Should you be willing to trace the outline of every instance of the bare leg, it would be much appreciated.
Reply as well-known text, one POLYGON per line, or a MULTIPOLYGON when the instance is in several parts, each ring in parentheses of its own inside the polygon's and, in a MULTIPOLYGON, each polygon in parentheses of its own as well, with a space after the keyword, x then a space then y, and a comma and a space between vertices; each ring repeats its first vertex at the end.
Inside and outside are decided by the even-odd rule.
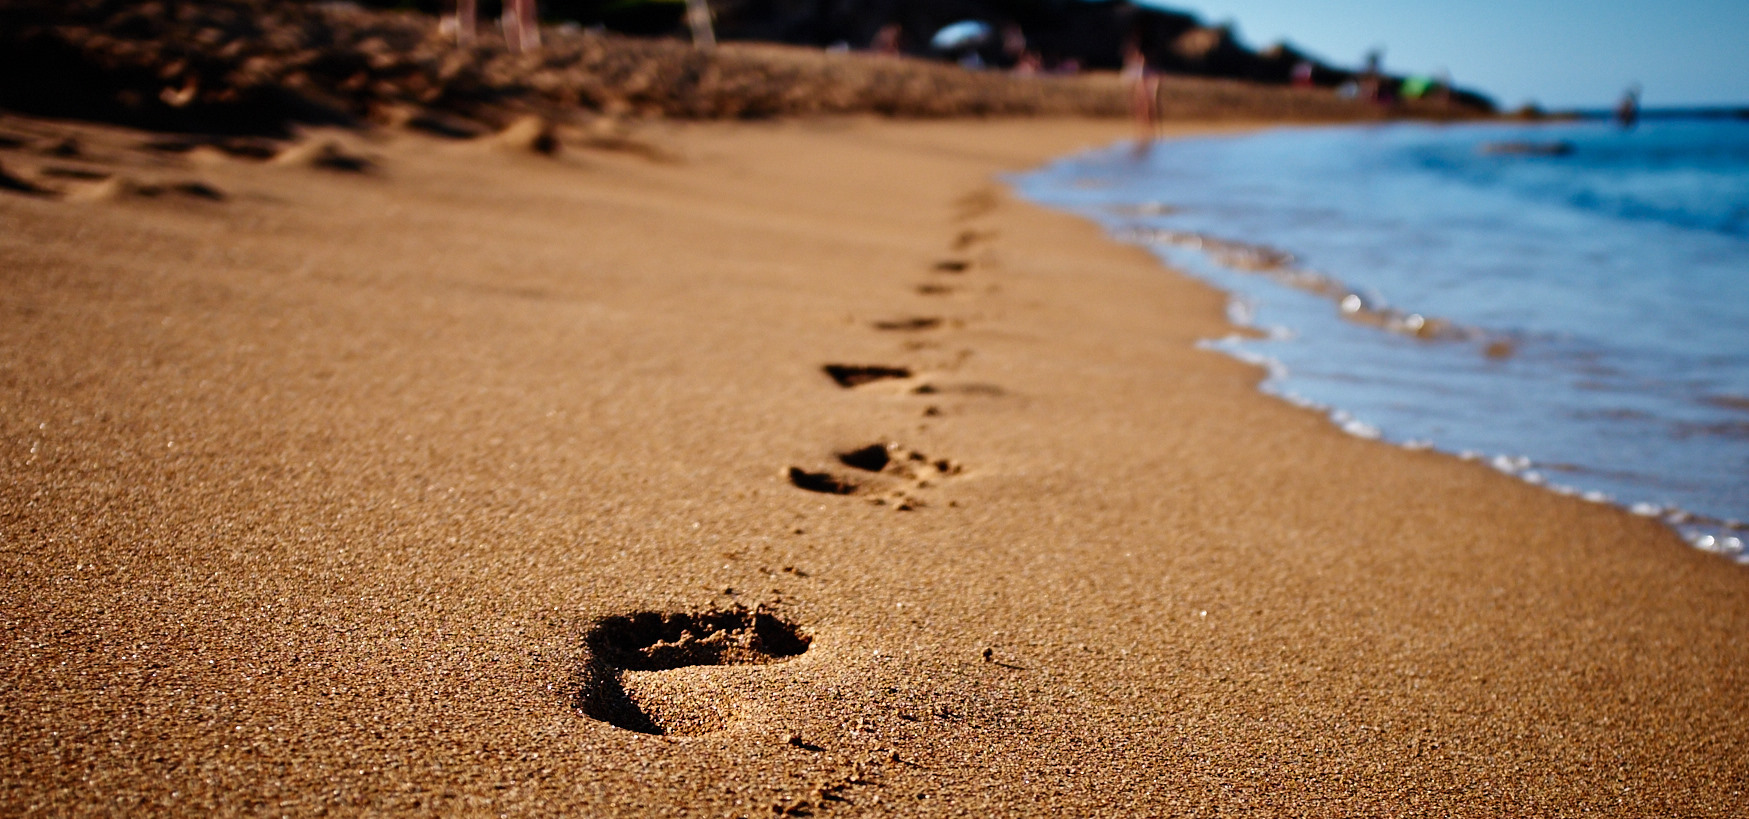
POLYGON ((476 32, 476 8, 477 0, 455 0, 455 24, 458 45, 469 45, 475 40, 476 32))
POLYGON ((535 0, 505 0, 503 8, 502 25, 508 45, 514 51, 523 51, 539 48, 540 38, 536 16, 535 0))
POLYGON ((1150 138, 1158 136, 1160 111, 1160 78, 1154 75, 1150 75, 1145 78, 1145 100, 1147 115, 1147 124, 1150 138))
POLYGON ((692 31, 694 46, 703 52, 714 50, 716 42, 709 5, 705 0, 687 0, 686 18, 692 31))
POLYGON ((1159 108, 1159 92, 1160 86, 1158 77, 1144 73, 1133 80, 1130 87, 1132 112, 1137 128, 1137 138, 1135 146, 1135 153, 1138 158, 1144 156, 1151 150, 1152 142, 1158 134, 1159 108))
POLYGON ((1132 116, 1136 123, 1138 132, 1136 147, 1138 155, 1146 152, 1154 136, 1157 102, 1158 80, 1148 69, 1148 63, 1144 53, 1133 39, 1125 43, 1123 65, 1121 76, 1128 83, 1132 116))
POLYGON ((537 0, 516 0, 520 10, 521 23, 523 32, 522 42, 524 49, 539 49, 541 42, 537 11, 537 0))

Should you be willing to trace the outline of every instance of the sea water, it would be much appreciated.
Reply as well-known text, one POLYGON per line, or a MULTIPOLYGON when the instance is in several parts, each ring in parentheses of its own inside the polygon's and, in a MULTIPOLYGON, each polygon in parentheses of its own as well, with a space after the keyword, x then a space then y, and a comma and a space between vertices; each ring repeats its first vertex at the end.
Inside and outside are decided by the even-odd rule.
POLYGON ((1323 411, 1350 433, 1477 459, 1533 483, 1666 520, 1695 545, 1748 562, 1749 516, 1749 120, 1718 118, 1647 121, 1630 131, 1602 121, 1557 124, 1415 125, 1283 129, 1238 136, 1120 145, 1071 157, 1011 180, 1025 198, 1097 219, 1119 238, 1149 245, 1170 265, 1229 291, 1233 318, 1265 332, 1208 341, 1209 346, 1267 367, 1264 391, 1323 411))

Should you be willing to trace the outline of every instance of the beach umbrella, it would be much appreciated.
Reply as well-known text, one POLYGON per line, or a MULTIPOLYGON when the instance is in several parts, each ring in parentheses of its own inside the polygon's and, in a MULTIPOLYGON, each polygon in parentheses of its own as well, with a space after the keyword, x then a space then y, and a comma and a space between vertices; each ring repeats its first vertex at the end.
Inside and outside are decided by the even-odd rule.
POLYGON ((931 38, 931 46, 938 51, 948 51, 979 46, 989 41, 993 34, 993 29, 989 24, 976 20, 965 20, 943 27, 931 38))

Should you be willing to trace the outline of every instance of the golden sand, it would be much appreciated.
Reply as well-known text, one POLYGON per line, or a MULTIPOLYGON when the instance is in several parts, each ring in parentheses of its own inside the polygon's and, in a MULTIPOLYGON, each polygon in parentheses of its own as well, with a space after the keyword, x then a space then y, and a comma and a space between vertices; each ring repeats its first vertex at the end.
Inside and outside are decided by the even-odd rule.
POLYGON ((4 560, 0 813, 684 815, 1741 815, 1749 810, 1749 576, 1627 512, 1540 491, 1476 464, 1344 436, 1319 415, 1259 395, 1256 370, 1193 345, 1226 332, 1222 297, 1078 220, 1016 202, 994 175, 1126 136, 1124 123, 1076 120, 669 125, 543 156, 510 139, 451 142, 410 134, 315 134, 277 163, 212 146, 169 154, 122 130, 0 117, 5 173, 39 189, 0 191, 0 560, 4 560))

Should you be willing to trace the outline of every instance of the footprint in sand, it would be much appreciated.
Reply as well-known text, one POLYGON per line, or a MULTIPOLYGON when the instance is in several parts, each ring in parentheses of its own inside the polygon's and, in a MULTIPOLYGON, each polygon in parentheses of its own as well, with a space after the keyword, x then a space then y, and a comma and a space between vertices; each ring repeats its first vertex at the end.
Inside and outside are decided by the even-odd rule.
POLYGON ((299 166, 351 174, 366 174, 374 172, 378 165, 369 158, 351 153, 337 143, 329 141, 313 141, 288 147, 273 157, 273 164, 288 166, 299 166))
MULTIPOLYGON (((949 321, 943 318, 930 316, 926 317, 919 316, 876 321, 871 325, 874 329, 891 332, 918 332, 934 330, 949 325, 949 321)), ((952 321, 952 326, 962 326, 960 321, 952 321)))
POLYGON ((699 612, 642 612, 600 619, 584 637, 588 655, 574 705, 589 717, 628 731, 656 735, 697 735, 722 729, 732 718, 730 704, 711 694, 696 667, 778 664, 808 651, 813 636, 768 609, 737 607, 699 612))
POLYGON ((862 484, 853 480, 842 478, 829 472, 815 472, 792 466, 787 470, 786 475, 791 484, 804 490, 824 494, 846 495, 855 494, 863 489, 862 484))
POLYGON ((32 196, 53 196, 57 193, 51 189, 44 187, 8 170, 4 165, 0 165, 0 190, 32 196))
POLYGON ((997 385, 982 383, 966 383, 946 384, 922 383, 911 389, 910 393, 914 395, 961 395, 987 397, 1002 397, 1008 394, 1006 390, 997 385))
POLYGON ((803 490, 825 494, 866 496, 875 505, 891 505, 900 511, 911 511, 927 505, 926 499, 917 493, 942 481, 963 474, 964 468, 950 459, 933 458, 893 443, 878 442, 834 453, 835 460, 851 472, 826 470, 814 471, 792 466, 785 473, 791 484, 803 490))
POLYGON ((978 269, 991 269, 999 266, 998 257, 991 249, 985 248, 973 258, 965 255, 956 255, 940 259, 933 263, 930 269, 934 274, 959 276, 978 269))
POLYGON ((115 201, 145 199, 223 202, 229 198, 224 191, 208 183, 192 179, 163 179, 147 181, 97 168, 78 166, 89 165, 89 158, 74 138, 68 137, 41 152, 67 161, 47 164, 27 163, 25 167, 0 165, 0 190, 31 196, 79 201, 115 201))
POLYGON ((467 140, 479 138, 489 135, 491 131, 483 125, 465 118, 438 110, 409 110, 404 112, 405 118, 398 123, 408 130, 442 138, 460 140, 467 140))
POLYGON ((980 231, 972 229, 961 230, 952 243, 952 249, 957 252, 963 252, 979 244, 992 241, 999 236, 999 232, 994 230, 980 231))
POLYGON ((45 178, 63 179, 90 182, 104 180, 114 175, 106 171, 100 171, 83 168, 52 166, 46 166, 39 170, 39 175, 45 178))
POLYGON ((562 126, 539 117, 529 116, 517 120, 499 132, 478 137, 474 142, 487 148, 515 154, 533 154, 550 158, 559 156, 568 145, 596 151, 624 153, 661 164, 679 164, 683 158, 662 147, 634 136, 624 120, 614 116, 599 116, 587 127, 562 126))
POLYGON ((352 152, 335 140, 317 139, 287 146, 272 139, 253 137, 211 137, 193 136, 163 138, 142 143, 139 147, 150 151, 194 157, 227 158, 268 162, 275 165, 305 167, 345 173, 364 174, 377 170, 377 164, 370 159, 352 152))
POLYGON ((191 180, 168 182, 143 182, 124 176, 109 176, 97 175, 95 183, 71 190, 67 195, 70 200, 90 202, 115 202, 142 199, 223 202, 229 198, 225 192, 207 183, 191 180))
POLYGON ((959 221, 965 221, 985 215, 995 210, 999 202, 998 193, 992 188, 981 188, 961 196, 954 202, 955 218, 959 221))
POLYGON ((491 147, 516 153, 532 153, 550 157, 558 154, 562 146, 554 124, 538 116, 524 116, 497 133, 484 138, 485 143, 491 147))
MULTIPOLYGON (((900 392, 916 395, 956 395, 986 397, 1003 397, 1010 393, 998 385, 977 382, 939 383, 929 380, 930 376, 919 373, 907 367, 872 365, 827 364, 822 367, 823 371, 842 388, 850 389, 883 382, 902 382, 916 378, 911 384, 899 383, 895 385, 900 392)), ((973 352, 969 350, 961 350, 955 361, 943 364, 941 369, 950 370, 957 369, 973 352)))
POLYGON ((211 137, 190 136, 155 139, 141 144, 141 148, 154 152, 176 154, 193 154, 203 150, 210 150, 222 155, 234 158, 261 161, 269 160, 280 154, 282 150, 280 143, 270 139, 254 137, 211 137))
POLYGON ((833 381, 843 388, 854 388, 880 381, 911 378, 912 372, 909 368, 883 365, 866 365, 826 364, 821 368, 833 381))
POLYGON ((70 136, 55 141, 43 149, 44 153, 50 156, 66 159, 76 159, 84 156, 86 152, 82 144, 78 139, 70 136))

